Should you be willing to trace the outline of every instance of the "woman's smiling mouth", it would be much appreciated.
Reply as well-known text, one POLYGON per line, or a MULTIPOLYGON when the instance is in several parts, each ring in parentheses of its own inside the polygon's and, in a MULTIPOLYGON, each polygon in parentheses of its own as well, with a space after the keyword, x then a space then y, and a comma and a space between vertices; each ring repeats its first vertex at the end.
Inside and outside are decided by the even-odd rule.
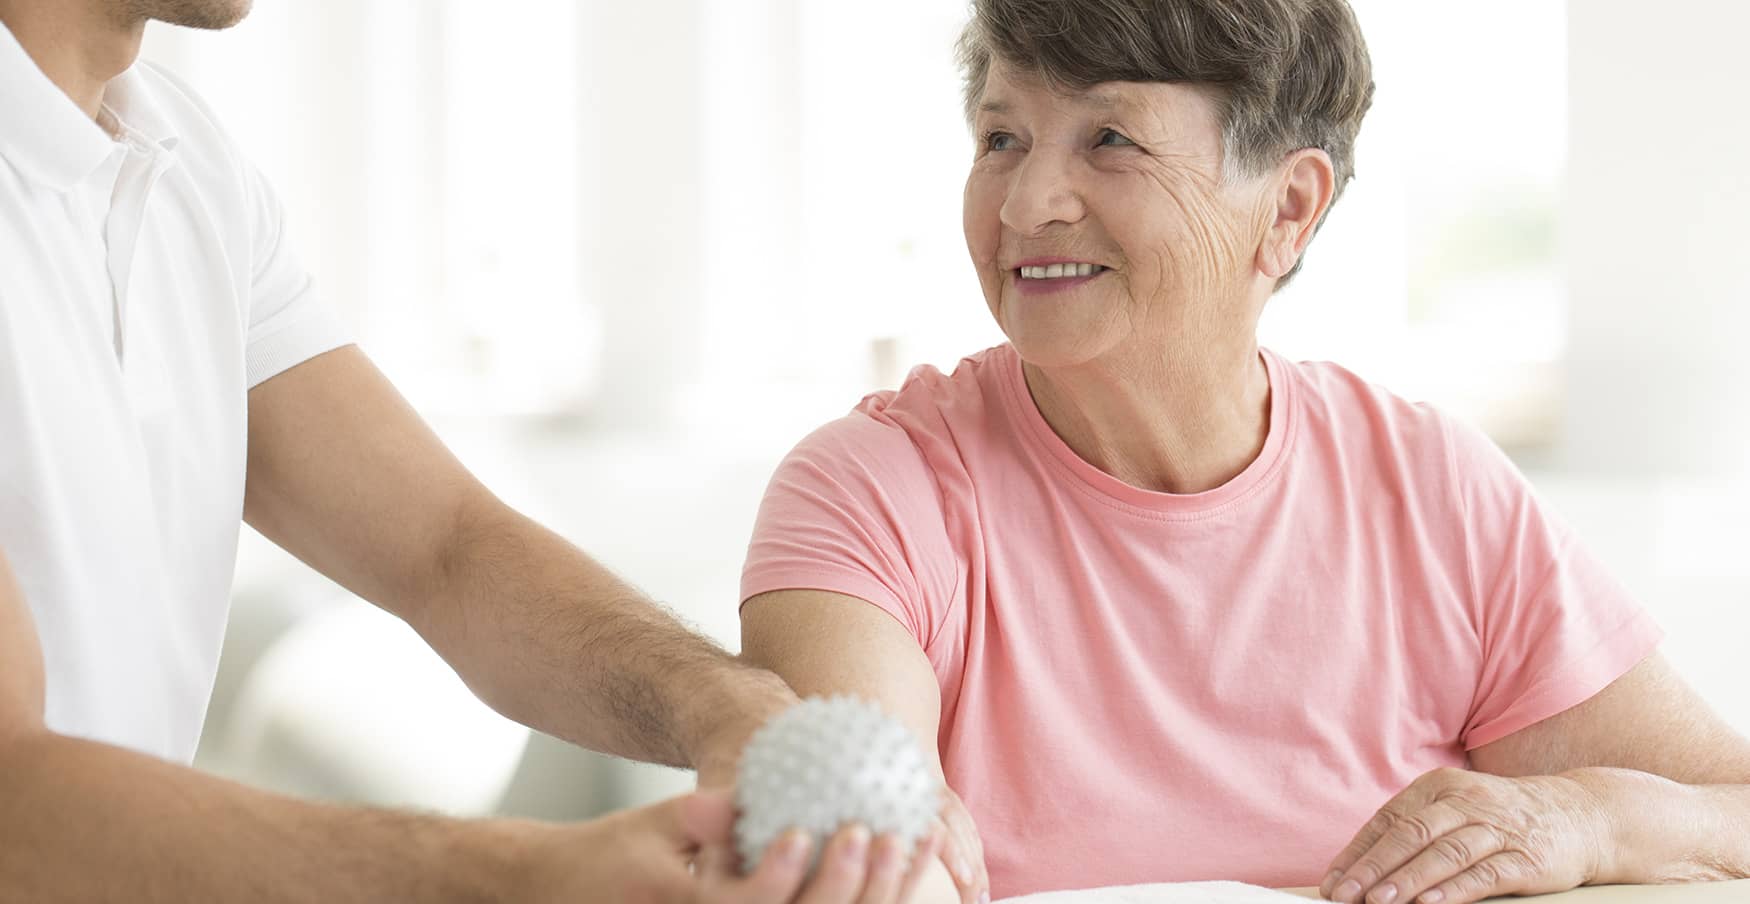
POLYGON ((1080 286, 1107 272, 1109 268, 1089 262, 1058 260, 1054 261, 1028 261, 1010 271, 1015 279, 1017 290, 1029 294, 1042 294, 1060 291, 1080 286))

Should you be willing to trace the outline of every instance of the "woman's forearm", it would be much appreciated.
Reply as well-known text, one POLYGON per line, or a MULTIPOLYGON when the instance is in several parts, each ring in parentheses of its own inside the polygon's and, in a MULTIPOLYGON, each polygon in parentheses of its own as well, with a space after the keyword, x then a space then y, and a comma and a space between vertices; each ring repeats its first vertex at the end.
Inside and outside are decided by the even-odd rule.
POLYGON ((1605 826, 1599 873, 1592 884, 1665 884, 1750 878, 1750 785, 1686 785, 1644 772, 1621 769, 1589 768, 1563 773, 1589 790, 1596 797, 1605 826))
POLYGON ((591 749, 647 761, 700 768, 731 758, 742 740, 767 717, 795 700, 787 686, 772 673, 745 665, 557 535, 508 508, 498 506, 476 513, 459 529, 431 601, 416 626, 481 698, 510 718, 591 749))

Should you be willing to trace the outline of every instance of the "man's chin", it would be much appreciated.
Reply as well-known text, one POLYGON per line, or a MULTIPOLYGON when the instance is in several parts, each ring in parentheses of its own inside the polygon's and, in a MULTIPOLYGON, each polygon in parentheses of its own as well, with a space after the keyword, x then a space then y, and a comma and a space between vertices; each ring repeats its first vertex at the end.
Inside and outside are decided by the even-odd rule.
POLYGON ((223 30, 233 27, 247 17, 253 6, 253 0, 130 0, 136 12, 144 18, 178 26, 204 30, 223 30))

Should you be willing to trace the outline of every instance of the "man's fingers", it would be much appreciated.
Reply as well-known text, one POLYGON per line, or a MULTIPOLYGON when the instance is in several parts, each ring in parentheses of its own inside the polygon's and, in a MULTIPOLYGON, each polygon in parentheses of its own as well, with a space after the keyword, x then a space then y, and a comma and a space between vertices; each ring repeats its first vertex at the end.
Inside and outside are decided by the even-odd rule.
POLYGON ((1348 867, 1337 882, 1330 899, 1345 904, 1355 904, 1368 895, 1387 876, 1409 862, 1440 839, 1466 825, 1469 818, 1447 803, 1437 801, 1393 820, 1385 832, 1380 834, 1374 844, 1348 867))
POLYGON ((852 826, 837 833, 827 845, 814 878, 809 882, 797 904, 847 904, 857 901, 865 883, 871 838, 869 831, 861 826, 852 826))
POLYGON ((700 850, 693 862, 694 875, 701 885, 707 887, 733 878, 734 874, 733 854, 728 848, 712 844, 700 850))
POLYGON ((1408 902, 1447 881, 1457 877, 1473 866, 1502 851, 1501 835, 1490 826, 1473 824, 1461 827, 1437 840, 1380 883, 1369 901, 1389 897, 1398 902, 1408 902))
POLYGON ((859 904, 894 904, 904 878, 906 851, 902 842, 892 835, 883 835, 876 839, 871 849, 868 863, 866 883, 858 900, 859 904))
POLYGON ((728 844, 732 841, 735 816, 733 797, 726 791, 700 791, 682 797, 673 802, 675 822, 674 835, 695 846, 728 844))
POLYGON ((734 855, 727 847, 713 846, 705 849, 708 860, 702 860, 701 873, 702 899, 717 904, 787 904, 794 899, 806 876, 811 842, 806 834, 794 830, 782 836, 767 849, 754 873, 745 879, 737 875, 734 855))

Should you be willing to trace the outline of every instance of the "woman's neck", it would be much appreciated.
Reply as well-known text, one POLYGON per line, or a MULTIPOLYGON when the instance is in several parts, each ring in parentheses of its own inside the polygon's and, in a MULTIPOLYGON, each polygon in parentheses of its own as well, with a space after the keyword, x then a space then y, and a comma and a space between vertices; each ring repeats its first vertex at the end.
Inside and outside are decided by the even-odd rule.
POLYGON ((1243 341, 1155 349, 1148 353, 1049 370, 1024 363, 1027 386, 1045 421, 1081 458, 1114 477, 1139 488, 1172 494, 1192 494, 1216 489, 1240 474, 1262 452, 1269 430, 1270 382, 1254 337, 1247 335, 1243 341))

